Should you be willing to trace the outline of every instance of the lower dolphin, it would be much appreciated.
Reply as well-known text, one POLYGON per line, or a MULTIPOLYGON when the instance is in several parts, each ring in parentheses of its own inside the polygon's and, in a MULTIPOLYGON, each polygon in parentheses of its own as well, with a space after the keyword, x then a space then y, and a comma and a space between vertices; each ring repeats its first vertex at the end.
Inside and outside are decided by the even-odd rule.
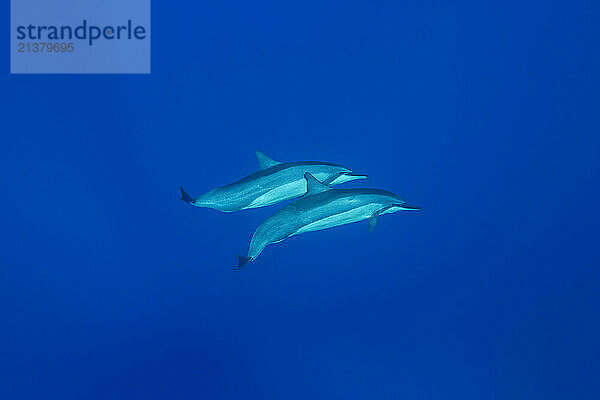
POLYGON ((369 219, 369 232, 374 228, 380 215, 396 212, 402 210, 419 210, 420 207, 411 206, 395 194, 386 191, 375 189, 333 189, 319 181, 309 173, 305 173, 308 189, 305 196, 280 210, 262 223, 255 232, 252 238, 247 256, 237 256, 239 264, 233 269, 238 269, 255 260, 267 245, 280 242, 292 236, 302 233, 320 230, 369 219))
POLYGON ((266 206, 301 196, 306 192, 306 182, 303 175, 308 172, 329 185, 335 185, 357 179, 367 179, 366 175, 353 173, 349 168, 339 165, 326 162, 311 161, 289 162, 278 162, 257 151, 256 154, 260 169, 254 173, 226 186, 214 189, 194 199, 181 188, 181 199, 194 206, 211 208, 226 212, 232 212, 241 210, 266 206))

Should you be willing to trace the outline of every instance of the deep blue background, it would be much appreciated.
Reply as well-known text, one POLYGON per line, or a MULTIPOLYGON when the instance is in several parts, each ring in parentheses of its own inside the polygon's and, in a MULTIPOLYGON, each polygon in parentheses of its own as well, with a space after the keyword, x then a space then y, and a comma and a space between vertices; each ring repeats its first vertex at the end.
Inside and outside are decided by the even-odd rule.
POLYGON ((0 219, 0 397, 4 399, 307 399, 394 398, 415 399, 597 399, 600 395, 599 205, 599 6, 593 1, 500 3, 491 5, 439 2, 340 2, 318 1, 192 5, 153 1, 152 75, 9 76, 7 28, 1 75, 0 219), (245 254, 253 230, 281 205, 231 214, 189 207, 178 199, 180 184, 195 195, 255 171, 254 149, 280 160, 323 160, 341 163, 371 175, 369 180, 346 184, 390 189, 424 210, 384 216, 370 235, 365 222, 300 236, 267 248, 257 261, 241 271, 232 271, 236 253, 245 254))

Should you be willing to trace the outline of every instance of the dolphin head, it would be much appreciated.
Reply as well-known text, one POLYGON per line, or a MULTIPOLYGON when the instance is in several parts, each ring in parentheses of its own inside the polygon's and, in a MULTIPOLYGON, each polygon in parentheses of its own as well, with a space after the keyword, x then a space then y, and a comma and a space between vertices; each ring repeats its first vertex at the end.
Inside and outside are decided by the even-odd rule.
POLYGON ((393 213, 397 212, 398 211, 417 211, 421 209, 420 207, 416 206, 412 206, 405 203, 401 203, 403 204, 393 204, 389 206, 386 210, 382 212, 382 214, 393 213))
POLYGON ((330 184, 331 185, 336 185, 344 183, 350 181, 360 179, 367 179, 368 177, 367 175, 363 174, 358 174, 351 171, 346 171, 344 172, 340 172, 333 180, 330 184))
POLYGON ((417 211, 421 210, 421 207, 407 204, 403 199, 396 195, 391 195, 389 201, 390 199, 390 203, 381 214, 394 213, 400 211, 417 211))
POLYGON ((346 167, 339 165, 332 165, 328 166, 327 175, 321 181, 331 186, 341 184, 350 181, 360 179, 366 179, 369 177, 364 174, 359 174, 354 172, 350 169, 346 167))
POLYGON ((383 206, 383 209, 378 213, 385 214, 394 213, 400 211, 416 211, 421 210, 421 207, 417 206, 410 205, 404 200, 399 196, 395 194, 388 191, 376 189, 364 189, 365 192, 374 195, 383 206))

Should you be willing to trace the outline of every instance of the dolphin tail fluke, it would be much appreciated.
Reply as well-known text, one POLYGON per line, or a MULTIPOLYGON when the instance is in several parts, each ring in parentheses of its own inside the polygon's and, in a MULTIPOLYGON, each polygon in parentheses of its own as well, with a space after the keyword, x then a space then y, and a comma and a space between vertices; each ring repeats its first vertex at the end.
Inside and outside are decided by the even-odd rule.
POLYGON ((235 256, 238 258, 238 266, 231 268, 235 270, 236 270, 241 268, 248 264, 252 259, 251 257, 247 257, 238 255, 235 256))
POLYGON ((194 200, 190 195, 186 193, 184 189, 181 187, 180 186, 181 196, 181 200, 185 201, 186 203, 193 204, 194 200))

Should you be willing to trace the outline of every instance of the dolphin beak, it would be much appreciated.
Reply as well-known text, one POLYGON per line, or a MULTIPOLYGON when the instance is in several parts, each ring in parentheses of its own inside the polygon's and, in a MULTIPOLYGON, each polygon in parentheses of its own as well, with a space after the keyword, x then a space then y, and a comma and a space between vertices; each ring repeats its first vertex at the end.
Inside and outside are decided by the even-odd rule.
POLYGON ((349 176, 355 177, 355 179, 367 179, 368 177, 368 175, 364 174, 359 174, 351 172, 345 172, 342 174, 349 176))
POLYGON ((399 207, 403 210, 407 210, 416 211, 421 210, 421 207, 408 205, 409 204, 401 204, 399 207))

